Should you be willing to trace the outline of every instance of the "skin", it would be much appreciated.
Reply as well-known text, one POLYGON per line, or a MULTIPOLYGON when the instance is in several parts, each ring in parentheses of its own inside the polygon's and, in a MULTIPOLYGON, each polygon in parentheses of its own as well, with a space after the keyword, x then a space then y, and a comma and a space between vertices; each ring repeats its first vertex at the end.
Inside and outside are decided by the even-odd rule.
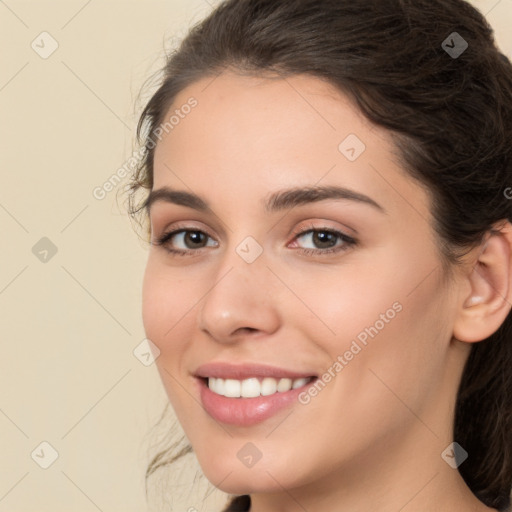
MULTIPOLYGON (((208 479, 226 493, 251 494, 253 512, 312 510, 316 512, 478 511, 491 510, 475 498, 458 473, 440 457, 450 443, 457 386, 472 343, 487 337, 498 328, 510 310, 511 235, 509 225, 469 253, 450 278, 444 273, 426 190, 402 170, 394 155, 389 133, 369 123, 343 94, 319 79, 308 76, 274 79, 249 77, 226 71, 214 80, 207 76, 179 93, 169 113, 194 96, 199 105, 157 143, 154 165, 154 190, 164 186, 195 193, 210 204, 210 213, 158 200, 150 207, 151 241, 176 227, 205 232, 209 246, 188 249, 194 254, 172 255, 163 246, 151 245, 143 286, 143 318, 146 335, 161 351, 156 363, 170 401, 208 479), (306 406, 297 403, 256 426, 240 427, 219 424, 202 409, 193 373, 199 365, 212 361, 261 363, 322 375, 350 346, 353 340, 398 301, 403 308, 306 406), (290 187, 339 185, 369 196, 386 211, 352 200, 328 199, 269 214, 261 204, 271 193, 290 187), (335 238, 336 246, 345 250, 323 254, 311 237, 294 235, 312 228, 338 230, 357 239, 352 247, 335 238), (352 163, 337 148, 350 133, 365 143, 367 149, 352 163), (254 238, 264 251, 253 263, 246 263, 235 250, 248 235, 254 238), (242 464, 236 453, 251 441, 263 456, 251 469, 242 464), (317 248, 318 255, 303 251, 317 248)), ((183 237, 175 237, 167 246, 186 251, 183 237)))

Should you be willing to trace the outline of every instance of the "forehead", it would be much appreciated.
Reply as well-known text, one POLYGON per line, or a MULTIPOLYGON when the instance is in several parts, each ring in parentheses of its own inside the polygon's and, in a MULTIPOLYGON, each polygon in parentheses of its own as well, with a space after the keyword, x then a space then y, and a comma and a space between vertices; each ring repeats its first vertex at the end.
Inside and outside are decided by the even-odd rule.
POLYGON ((163 186, 187 187, 187 182, 196 192, 208 195, 224 190, 238 194, 266 194, 271 190, 293 186, 311 186, 317 183, 347 186, 381 198, 380 203, 399 203, 411 193, 418 194, 417 185, 398 165, 390 134, 384 129, 371 123, 346 96, 329 83, 312 76, 300 75, 283 78, 253 77, 226 72, 216 77, 205 77, 180 92, 164 118, 164 122, 174 116, 172 128, 164 132, 155 150, 154 171, 154 189, 163 186), (193 108, 184 107, 195 103, 193 108))
MULTIPOLYGON (((205 150, 210 149, 209 144, 218 152, 242 148, 246 151, 256 148, 263 150, 279 147, 285 152, 291 144, 299 142, 323 151, 328 148, 337 155, 339 151, 339 144, 350 134, 354 135, 366 145, 384 149, 393 149, 388 133, 369 122, 351 102, 349 98, 329 83, 309 75, 297 75, 285 78, 244 76, 231 72, 225 72, 215 77, 205 77, 179 92, 163 121, 173 119, 173 125, 164 133, 164 137, 172 132, 168 145, 179 147, 185 140, 190 146, 194 143, 205 150), (195 105, 192 110, 187 106, 193 98, 195 105), (179 119, 174 114, 181 114, 179 119)), ((294 150, 298 151, 299 147, 295 145, 294 150)))

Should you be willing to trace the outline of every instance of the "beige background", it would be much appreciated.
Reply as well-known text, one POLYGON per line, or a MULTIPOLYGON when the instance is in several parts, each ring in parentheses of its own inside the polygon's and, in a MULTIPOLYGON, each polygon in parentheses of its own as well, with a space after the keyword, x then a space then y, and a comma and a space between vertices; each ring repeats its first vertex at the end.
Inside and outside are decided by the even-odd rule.
MULTIPOLYGON (((218 510, 224 496, 216 492, 203 499, 210 489, 204 479, 191 487, 198 468, 191 456, 175 476, 163 471, 151 483, 147 502, 144 487, 144 473, 151 445, 158 439, 151 432, 167 401, 154 365, 145 366, 133 353, 144 338, 140 309, 141 282, 147 253, 116 196, 117 188, 98 201, 92 193, 125 163, 133 151, 134 128, 141 105, 136 99, 143 83, 162 63, 164 41, 179 39, 189 26, 205 16, 216 2, 212 0, 122 1, 100 0, 36 1, 0 0, 0 227, 2 254, 0 269, 0 334, 2 342, 0 401, 0 512, 73 512, 126 512, 150 510, 218 510), (32 248, 45 236, 57 247, 57 254, 45 253, 44 241, 34 255, 32 248), (52 449, 39 443, 48 442, 59 456, 46 470, 39 465, 51 462, 52 449), (32 41, 41 54, 58 44, 56 52, 44 59, 31 47, 32 41)), ((512 0, 474 0, 496 31, 501 50, 512 59, 512 0)), ((158 435, 168 429, 166 422, 158 435)))

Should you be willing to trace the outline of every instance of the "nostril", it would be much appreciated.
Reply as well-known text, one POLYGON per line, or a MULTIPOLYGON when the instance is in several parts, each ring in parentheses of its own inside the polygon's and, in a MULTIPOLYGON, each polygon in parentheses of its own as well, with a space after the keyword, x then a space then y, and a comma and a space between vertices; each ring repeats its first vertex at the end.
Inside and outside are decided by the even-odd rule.
POLYGON ((258 329, 249 327, 241 327, 236 330, 236 333, 244 334, 245 333, 251 333, 257 331, 258 331, 258 329))

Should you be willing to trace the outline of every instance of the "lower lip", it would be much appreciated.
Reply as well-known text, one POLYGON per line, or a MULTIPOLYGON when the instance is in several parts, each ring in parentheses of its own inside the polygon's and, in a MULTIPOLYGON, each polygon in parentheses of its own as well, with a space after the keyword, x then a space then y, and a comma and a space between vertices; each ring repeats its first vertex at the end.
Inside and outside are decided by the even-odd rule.
POLYGON ((309 386, 313 384, 314 380, 299 388, 284 392, 278 392, 268 396, 262 396, 251 398, 230 398, 217 394, 210 390, 204 379, 198 379, 200 387, 200 393, 201 401, 207 413, 214 419, 219 422, 226 424, 240 426, 250 426, 260 423, 273 416, 294 403, 298 404, 298 395, 306 390, 309 386))

